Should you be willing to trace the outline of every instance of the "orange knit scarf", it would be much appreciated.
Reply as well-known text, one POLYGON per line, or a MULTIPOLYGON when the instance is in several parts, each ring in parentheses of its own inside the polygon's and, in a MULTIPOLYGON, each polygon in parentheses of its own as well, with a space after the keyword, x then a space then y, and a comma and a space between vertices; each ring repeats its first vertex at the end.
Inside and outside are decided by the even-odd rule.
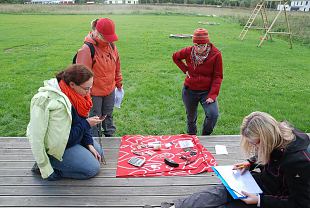
POLYGON ((78 114, 83 117, 87 117, 92 106, 92 101, 90 95, 83 96, 79 94, 73 89, 69 86, 62 80, 59 83, 60 88, 61 90, 69 99, 74 108, 76 109, 78 114))

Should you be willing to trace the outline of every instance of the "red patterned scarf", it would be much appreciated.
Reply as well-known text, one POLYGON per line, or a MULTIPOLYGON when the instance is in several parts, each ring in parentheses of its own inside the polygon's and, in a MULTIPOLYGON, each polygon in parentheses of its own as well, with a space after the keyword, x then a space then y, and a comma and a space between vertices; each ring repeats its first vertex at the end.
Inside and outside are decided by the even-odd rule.
POLYGON ((92 106, 92 101, 90 95, 83 96, 79 94, 73 89, 69 86, 62 80, 59 83, 60 88, 63 93, 68 97, 70 101, 73 106, 77 111, 79 115, 83 117, 87 117, 92 106))
POLYGON ((191 56, 192 61, 194 65, 194 69, 199 65, 203 63, 208 56, 211 49, 212 48, 208 45, 206 49, 202 54, 198 54, 195 49, 195 47, 192 47, 191 56))

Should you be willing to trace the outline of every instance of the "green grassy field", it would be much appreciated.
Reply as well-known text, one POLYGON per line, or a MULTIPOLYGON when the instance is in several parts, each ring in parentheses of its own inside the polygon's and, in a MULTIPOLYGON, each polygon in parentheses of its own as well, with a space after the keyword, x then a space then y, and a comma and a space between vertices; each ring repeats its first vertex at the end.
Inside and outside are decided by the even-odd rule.
MULTIPOLYGON (((127 134, 157 134, 177 134, 186 132, 185 112, 181 98, 181 92, 184 76, 181 72, 173 63, 171 57, 173 52, 191 44, 191 39, 172 39, 168 37, 172 33, 192 33, 195 28, 200 27, 198 21, 207 21, 220 23, 219 25, 205 26, 209 31, 211 41, 222 51, 224 66, 224 79, 218 100, 220 107, 220 117, 214 134, 238 134, 241 121, 243 117, 253 111, 266 111, 279 120, 287 120, 291 122, 297 127, 305 131, 310 132, 310 110, 309 106, 310 86, 309 60, 310 54, 310 48, 294 44, 293 49, 289 49, 288 42, 275 38, 273 42, 265 42, 261 48, 256 47, 259 41, 260 34, 251 30, 244 41, 237 40, 242 26, 220 17, 169 15, 107 15, 116 22, 119 39, 117 43, 120 53, 124 83, 125 97, 121 109, 116 109, 114 114, 118 137, 127 134)), ((29 104, 32 97, 45 79, 53 77, 55 73, 70 64, 73 56, 82 43, 84 37, 90 29, 90 20, 103 15, 20 15, 0 14, 0 73, 1 77, 0 106, 0 136, 24 136, 29 117, 29 104)), ((203 115, 200 107, 198 125, 201 130, 203 115)))

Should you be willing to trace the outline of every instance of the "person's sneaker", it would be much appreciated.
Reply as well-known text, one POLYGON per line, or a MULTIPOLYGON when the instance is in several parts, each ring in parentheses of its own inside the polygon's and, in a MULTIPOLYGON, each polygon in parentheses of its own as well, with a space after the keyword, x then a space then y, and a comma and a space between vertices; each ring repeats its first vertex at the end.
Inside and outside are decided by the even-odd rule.
POLYGON ((174 205, 174 203, 164 202, 161 203, 161 208, 169 208, 174 205))
POLYGON ((36 162, 35 162, 32 168, 31 169, 32 172, 36 174, 41 175, 40 170, 36 162))

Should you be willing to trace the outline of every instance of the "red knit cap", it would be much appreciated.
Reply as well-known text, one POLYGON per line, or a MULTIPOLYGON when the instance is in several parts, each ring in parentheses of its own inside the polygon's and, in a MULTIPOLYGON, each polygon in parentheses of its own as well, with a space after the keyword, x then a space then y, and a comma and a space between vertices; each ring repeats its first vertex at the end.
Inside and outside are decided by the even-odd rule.
POLYGON ((195 30, 193 36, 193 43, 201 44, 205 44, 210 42, 208 32, 206 29, 202 28, 199 28, 195 30))
POLYGON ((97 21, 96 25, 96 29, 104 38, 106 40, 109 42, 113 42, 118 40, 118 37, 115 32, 115 27, 114 23, 111 19, 107 18, 101 18, 97 21))

